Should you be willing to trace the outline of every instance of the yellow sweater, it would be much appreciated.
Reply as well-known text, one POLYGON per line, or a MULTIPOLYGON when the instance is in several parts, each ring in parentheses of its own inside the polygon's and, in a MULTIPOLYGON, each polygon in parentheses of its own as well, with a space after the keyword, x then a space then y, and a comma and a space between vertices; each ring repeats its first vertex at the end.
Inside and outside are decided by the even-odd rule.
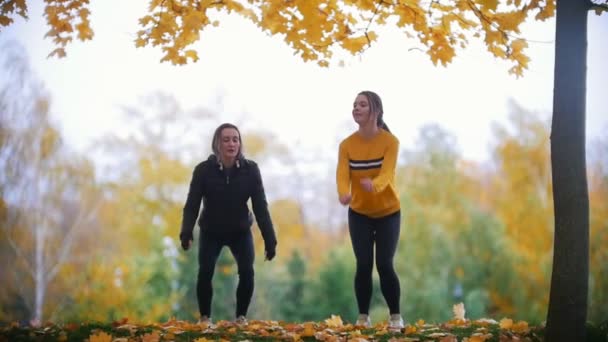
POLYGON ((391 214, 400 210, 400 202, 395 185, 395 173, 399 142, 396 136, 381 128, 379 133, 371 139, 364 138, 356 131, 340 143, 339 154, 336 176, 337 187, 339 196, 352 194, 352 199, 350 205, 353 211, 374 218, 378 218, 391 214), (359 183, 362 178, 371 178, 373 183, 373 192, 366 192, 359 183))

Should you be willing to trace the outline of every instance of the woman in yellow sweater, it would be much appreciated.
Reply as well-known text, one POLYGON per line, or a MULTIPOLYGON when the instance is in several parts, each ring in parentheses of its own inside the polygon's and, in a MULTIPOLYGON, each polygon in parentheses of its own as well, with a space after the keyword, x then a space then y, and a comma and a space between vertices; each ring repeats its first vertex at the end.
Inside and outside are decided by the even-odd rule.
POLYGON ((360 128, 340 143, 336 177, 339 200, 342 205, 349 205, 348 216, 349 231, 356 260, 356 273, 354 281, 355 293, 359 310, 359 315, 355 325, 370 327, 369 309, 372 292, 372 275, 374 260, 374 243, 376 251, 376 266, 378 271, 382 293, 387 303, 390 314, 388 322, 390 330, 401 330, 405 325, 400 313, 400 286, 398 277, 393 266, 393 260, 399 239, 400 229, 400 203, 395 184, 395 173, 399 142, 397 138, 391 134, 383 119, 383 110, 381 98, 375 93, 370 91, 364 91, 358 94, 353 105, 352 116, 360 128))

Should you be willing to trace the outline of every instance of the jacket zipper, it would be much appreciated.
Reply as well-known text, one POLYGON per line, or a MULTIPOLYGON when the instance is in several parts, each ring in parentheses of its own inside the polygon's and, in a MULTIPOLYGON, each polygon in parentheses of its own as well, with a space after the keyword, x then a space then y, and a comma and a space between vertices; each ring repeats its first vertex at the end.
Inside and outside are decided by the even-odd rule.
POLYGON ((229 175, 226 175, 226 184, 229 184, 229 175))

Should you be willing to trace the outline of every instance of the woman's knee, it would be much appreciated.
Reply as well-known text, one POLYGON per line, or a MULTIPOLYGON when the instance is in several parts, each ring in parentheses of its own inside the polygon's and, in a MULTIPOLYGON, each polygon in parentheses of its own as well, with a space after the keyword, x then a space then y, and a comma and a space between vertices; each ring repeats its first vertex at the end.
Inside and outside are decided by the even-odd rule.
POLYGON ((371 274, 373 271, 373 262, 370 260, 358 260, 356 264, 357 268, 357 273, 367 274, 371 274))
POLYGON ((238 274, 241 279, 248 279, 246 278, 253 279, 254 277, 254 271, 253 264, 251 265, 242 266, 238 267, 238 274))
POLYGON ((198 279, 201 280, 211 280, 213 276, 214 272, 214 267, 204 266, 200 266, 199 268, 198 275, 198 279))
POLYGON ((378 261, 376 264, 377 269, 380 276, 385 275, 390 275, 395 273, 394 268, 392 261, 381 261, 383 262, 378 261))

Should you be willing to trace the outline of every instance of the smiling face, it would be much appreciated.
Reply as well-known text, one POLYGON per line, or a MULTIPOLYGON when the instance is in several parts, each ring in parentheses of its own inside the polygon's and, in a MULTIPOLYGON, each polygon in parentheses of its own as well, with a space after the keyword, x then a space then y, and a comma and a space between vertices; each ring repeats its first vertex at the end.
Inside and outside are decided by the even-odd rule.
POLYGON ((362 94, 358 94, 353 104, 352 114, 355 121, 357 123, 360 125, 363 125, 369 122, 371 113, 370 108, 370 104, 368 98, 362 94))
POLYGON ((223 161, 231 161, 235 159, 238 155, 240 151, 241 144, 239 132, 233 128, 228 127, 221 130, 219 141, 219 150, 220 156, 223 161))

